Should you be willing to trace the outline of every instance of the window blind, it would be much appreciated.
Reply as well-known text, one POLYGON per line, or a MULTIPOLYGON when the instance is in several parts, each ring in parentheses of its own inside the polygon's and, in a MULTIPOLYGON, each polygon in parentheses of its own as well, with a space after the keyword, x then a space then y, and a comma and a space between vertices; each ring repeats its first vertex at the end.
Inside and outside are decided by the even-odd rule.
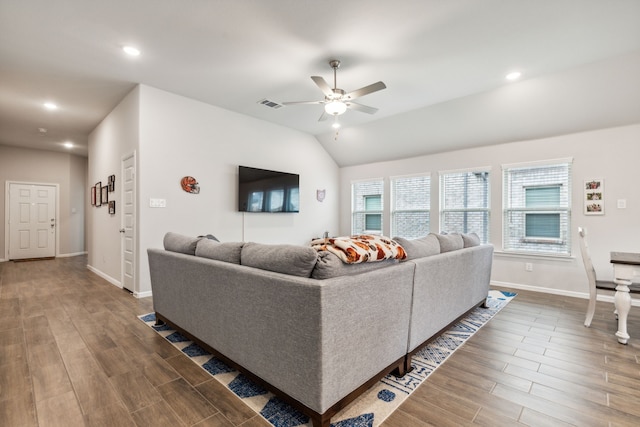
POLYGON ((421 176, 399 177, 395 177, 391 179, 391 235, 411 239, 423 237, 429 233, 430 229, 430 193, 431 191, 429 175, 419 175, 421 176))
POLYGON ((570 255, 570 241, 571 161, 562 161, 521 167, 517 165, 503 166, 503 200, 504 206, 503 217, 503 250, 529 253, 570 255))
POLYGON ((440 230, 445 232, 468 233, 474 232, 479 236, 482 243, 487 243, 489 239, 489 224, 490 208, 489 185, 489 172, 485 170, 453 172, 440 174, 440 230))
POLYGON ((375 233, 382 233, 383 222, 382 218, 383 208, 383 196, 384 182, 382 178, 369 181, 360 181, 352 183, 352 234, 375 233))

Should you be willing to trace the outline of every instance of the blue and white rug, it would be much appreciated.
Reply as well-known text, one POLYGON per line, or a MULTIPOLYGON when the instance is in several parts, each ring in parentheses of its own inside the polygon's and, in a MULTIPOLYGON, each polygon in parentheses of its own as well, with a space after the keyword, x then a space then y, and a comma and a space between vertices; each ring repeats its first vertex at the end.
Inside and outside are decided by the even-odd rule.
MULTIPOLYGON (((427 345, 412 357, 413 370, 401 379, 389 374, 344 409, 332 418, 332 427, 377 427, 432 373, 458 348, 505 306, 516 294, 491 289, 487 301, 488 309, 477 308, 455 324, 451 328, 427 345)), ((271 393, 247 379, 244 375, 231 368, 179 333, 166 325, 155 327, 155 313, 140 316, 138 317, 185 354, 193 361, 241 398, 251 408, 276 427, 312 426, 309 418, 289 406, 271 393)))

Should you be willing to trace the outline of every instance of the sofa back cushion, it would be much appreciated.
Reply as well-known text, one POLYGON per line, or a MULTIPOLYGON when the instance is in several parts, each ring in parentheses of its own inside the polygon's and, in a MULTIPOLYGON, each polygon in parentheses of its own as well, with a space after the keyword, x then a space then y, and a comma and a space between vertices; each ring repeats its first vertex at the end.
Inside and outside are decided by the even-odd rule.
POLYGON ((438 240, 440 245, 440 252, 443 253, 451 251, 458 250, 464 248, 464 243, 462 235, 455 233, 450 234, 434 234, 438 240))
POLYGON ((479 236, 475 233, 471 232, 473 233, 463 233, 462 236, 463 240, 464 248, 472 247, 480 245, 480 240, 479 236))
POLYGON ((407 239, 399 237, 394 237, 393 240, 399 243, 404 249, 407 255, 407 260, 425 257, 439 254, 441 250, 439 241, 434 234, 430 234, 422 238, 416 239, 407 239))
POLYGON ((311 247, 281 244, 282 245, 273 245, 248 242, 243 245, 241 252, 241 265, 302 277, 310 277, 312 271, 316 264, 317 258, 317 252, 311 247))
POLYGON ((312 271, 311 278, 322 280, 341 276, 354 275, 398 264, 396 259, 390 259, 377 262, 368 262, 352 264, 348 264, 344 262, 334 253, 327 251, 318 251, 317 261, 315 267, 312 271))
POLYGON ((241 252, 244 243, 240 242, 230 242, 220 243, 219 241, 206 238, 199 240, 196 247, 195 254, 197 256, 236 264, 240 264, 241 252))
POLYGON ((195 255, 196 248, 199 238, 195 237, 187 236, 171 232, 165 234, 163 241, 164 249, 168 251, 176 252, 191 255, 195 255))

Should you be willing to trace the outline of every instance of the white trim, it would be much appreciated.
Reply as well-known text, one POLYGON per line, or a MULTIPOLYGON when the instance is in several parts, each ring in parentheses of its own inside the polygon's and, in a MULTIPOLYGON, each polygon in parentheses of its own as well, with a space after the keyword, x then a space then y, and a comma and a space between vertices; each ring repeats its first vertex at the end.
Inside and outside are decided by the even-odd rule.
POLYGON ((142 298, 151 297, 152 295, 152 291, 147 291, 143 292, 134 292, 133 295, 136 298, 142 298))
POLYGON ((89 253, 86 251, 82 251, 84 252, 79 252, 62 254, 58 254, 57 257, 62 258, 68 257, 72 257, 84 255, 86 255, 89 253))
POLYGON ((573 157, 569 157, 567 158, 563 158, 533 161, 517 163, 502 164, 501 166, 502 170, 516 168, 516 169, 523 168, 531 168, 536 167, 551 166, 568 163, 573 163, 573 157))
POLYGON ((402 175, 397 175, 389 176, 389 180, 391 181, 395 179, 409 178, 418 177, 427 177, 431 178, 431 172, 424 172, 422 173, 417 173, 402 175))
POLYGON ((9 222, 10 218, 10 184, 27 185, 51 186, 55 187, 56 193, 56 232, 55 251, 54 256, 58 256, 60 249, 60 191, 60 185, 56 183, 30 182, 24 181, 17 181, 7 180, 5 183, 5 244, 4 259, 9 260, 9 247, 10 243, 9 239, 11 231, 9 222))
POLYGON ((484 166, 482 167, 475 167, 471 168, 457 169, 438 171, 439 176, 446 175, 444 174, 465 173, 469 172, 473 173, 476 173, 491 172, 492 168, 491 166, 484 166))
POLYGON ((539 254, 527 252, 521 252, 499 251, 494 251, 494 255, 499 257, 512 258, 524 258, 543 259, 555 261, 564 261, 562 262, 572 261, 576 259, 576 257, 572 255, 559 255, 541 253, 539 254))
MULTIPOLYGON (((491 280, 490 285, 504 288, 525 290, 535 292, 557 295, 565 296, 584 299, 589 299, 589 294, 586 292, 580 292, 572 291, 536 286, 512 283, 508 282, 495 281, 491 280)), ((609 295, 597 294, 597 300, 600 301, 614 303, 614 295, 609 295)), ((632 298, 632 306, 640 306, 640 299, 632 298)), ((585 314, 586 312, 586 306, 585 308, 585 314)))
POLYGON ((104 279, 115 286, 121 289, 122 289, 122 285, 121 285, 120 281, 117 280, 88 264, 87 263, 87 268, 92 272, 104 279))

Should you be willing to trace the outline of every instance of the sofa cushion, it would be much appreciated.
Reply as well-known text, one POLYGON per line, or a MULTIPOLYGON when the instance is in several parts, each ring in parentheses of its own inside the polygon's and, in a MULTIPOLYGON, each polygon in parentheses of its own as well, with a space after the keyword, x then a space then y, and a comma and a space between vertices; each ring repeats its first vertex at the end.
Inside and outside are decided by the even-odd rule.
POLYGON ((196 256, 237 264, 240 264, 241 250, 244 243, 240 242, 229 242, 221 243, 216 240, 205 238, 198 241, 195 252, 196 256))
POLYGON ((271 271, 302 277, 310 277, 312 271, 316 264, 317 258, 317 252, 311 247, 284 244, 276 245, 262 244, 249 242, 244 244, 241 251, 241 264, 244 265, 271 271))
POLYGON ((461 234, 456 233, 450 234, 434 234, 438 240, 440 245, 440 252, 443 253, 460 249, 464 248, 464 242, 461 234))
POLYGON ((171 232, 165 234, 163 241, 164 249, 168 251, 176 252, 191 255, 195 255, 196 246, 199 239, 196 237, 187 236, 171 232))
POLYGON ((404 249, 407 255, 407 260, 425 257, 439 254, 441 250, 439 241, 434 234, 430 234, 424 237, 416 239, 407 239, 400 237, 394 237, 393 240, 399 243, 404 249))
POLYGON ((373 262, 350 264, 344 263, 338 256, 331 252, 327 251, 319 251, 317 261, 315 267, 312 271, 311 278, 322 280, 341 276, 354 275, 398 264, 396 259, 391 259, 378 262, 373 262))
POLYGON ((480 245, 480 240, 479 236, 475 233, 463 233, 462 236, 463 240, 464 248, 472 247, 480 245))

